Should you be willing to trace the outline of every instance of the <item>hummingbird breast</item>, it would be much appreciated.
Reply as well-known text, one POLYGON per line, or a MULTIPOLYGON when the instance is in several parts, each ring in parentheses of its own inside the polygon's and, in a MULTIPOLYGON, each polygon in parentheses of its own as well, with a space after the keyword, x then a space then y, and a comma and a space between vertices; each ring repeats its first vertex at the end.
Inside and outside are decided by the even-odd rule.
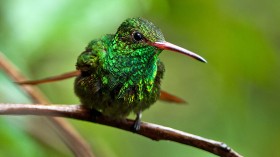
POLYGON ((104 114, 109 116, 118 118, 125 117, 132 112, 137 113, 144 110, 148 108, 158 100, 160 93, 160 82, 162 78, 164 71, 164 67, 161 61, 158 61, 156 75, 153 80, 146 81, 142 79, 139 80, 139 82, 134 82, 130 80, 123 82, 115 83, 112 86, 109 82, 110 74, 106 76, 101 76, 96 73, 88 74, 82 74, 76 78, 75 83, 75 91, 76 95, 80 98, 81 103, 85 106, 93 109, 98 110, 104 114))

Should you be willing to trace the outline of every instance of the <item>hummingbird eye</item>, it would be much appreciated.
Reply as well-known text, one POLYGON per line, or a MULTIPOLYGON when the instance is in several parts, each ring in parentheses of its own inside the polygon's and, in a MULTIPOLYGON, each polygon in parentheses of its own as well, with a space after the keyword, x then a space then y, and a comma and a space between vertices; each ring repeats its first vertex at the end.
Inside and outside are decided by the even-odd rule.
POLYGON ((142 34, 138 32, 134 32, 132 35, 132 36, 135 41, 139 41, 143 40, 143 35, 142 34))

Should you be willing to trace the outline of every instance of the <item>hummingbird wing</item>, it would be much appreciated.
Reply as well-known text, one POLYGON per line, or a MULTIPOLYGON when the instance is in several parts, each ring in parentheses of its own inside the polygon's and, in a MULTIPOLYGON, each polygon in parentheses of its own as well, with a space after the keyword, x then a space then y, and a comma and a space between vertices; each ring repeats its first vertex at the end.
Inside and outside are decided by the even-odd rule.
POLYGON ((70 78, 77 76, 78 76, 82 73, 78 70, 69 72, 59 75, 49 77, 37 80, 24 81, 18 82, 16 82, 20 85, 36 85, 40 84, 53 82, 62 80, 70 78))
POLYGON ((161 90, 160 93, 160 100, 164 101, 169 102, 180 104, 184 104, 188 103, 184 100, 165 91, 161 90))

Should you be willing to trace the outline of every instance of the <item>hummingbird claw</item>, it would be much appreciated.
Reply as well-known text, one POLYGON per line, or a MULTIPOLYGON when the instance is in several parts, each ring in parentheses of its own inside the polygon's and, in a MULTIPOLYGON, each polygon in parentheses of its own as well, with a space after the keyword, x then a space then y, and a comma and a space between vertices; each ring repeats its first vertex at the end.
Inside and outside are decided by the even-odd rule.
POLYGON ((89 108, 84 106, 86 105, 81 105, 81 107, 84 107, 89 110, 91 117, 92 121, 96 121, 97 119, 98 118, 103 115, 101 112, 93 108, 89 108))
POLYGON ((133 125, 132 130, 134 132, 138 132, 140 130, 141 124, 141 119, 142 115, 141 111, 139 112, 138 112, 135 120, 133 125))

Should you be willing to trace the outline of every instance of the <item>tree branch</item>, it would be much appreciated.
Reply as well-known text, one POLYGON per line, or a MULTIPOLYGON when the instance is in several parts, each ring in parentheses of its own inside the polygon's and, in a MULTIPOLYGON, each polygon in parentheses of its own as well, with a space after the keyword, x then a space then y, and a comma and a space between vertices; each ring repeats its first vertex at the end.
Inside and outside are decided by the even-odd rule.
MULTIPOLYGON (((131 128, 135 122, 133 120, 125 119, 118 120, 99 114, 94 114, 94 112, 79 105, 51 105, 49 106, 37 104, 36 105, 28 104, 0 104, 0 115, 39 115, 61 117, 70 118, 80 120, 92 122, 109 126, 132 132, 131 128)), ((204 150, 223 157, 243 157, 226 145, 226 144, 184 132, 170 128, 158 125, 145 122, 142 122, 140 130, 135 133, 157 141, 162 140, 167 140, 176 142, 202 149, 204 150)))
MULTIPOLYGON (((91 149, 87 143, 79 134, 68 122, 60 118, 50 117, 46 120, 49 120, 53 126, 54 129, 61 139, 75 155, 75 156, 82 157, 94 157, 93 153, 92 153, 91 149)), ((24 81, 27 80, 17 69, 0 51, 0 69, 2 69, 10 78, 16 82, 24 81)), ((26 92, 29 97, 31 98, 34 103, 47 104, 49 104, 48 100, 44 97, 42 93, 36 87, 28 86, 19 86, 22 90, 26 92)))
MULTIPOLYGON (((76 132, 72 127, 63 120, 55 117, 60 117, 71 118, 86 121, 93 122, 113 127, 132 132, 131 129, 135 121, 127 119, 118 120, 108 117, 101 115, 96 115, 91 111, 80 106, 76 105, 55 105, 47 106, 41 104, 48 104, 48 102, 36 88, 29 86, 20 86, 32 99, 34 103, 40 103, 35 105, 29 104, 0 104, 0 115, 27 115, 50 116, 49 119, 56 127, 60 131, 62 131, 59 136, 66 136, 61 138, 73 152, 78 156, 93 156, 90 149, 86 143, 76 132)), ((141 125, 141 129, 136 133, 143 136, 157 141, 162 140, 167 140, 176 142, 195 147, 223 157, 243 157, 223 143, 208 139, 203 138, 199 136, 194 135, 170 128, 150 123, 142 122, 141 125)), ((6 58, 0 53, 0 67, 16 82, 20 82, 26 80, 6 58)))

